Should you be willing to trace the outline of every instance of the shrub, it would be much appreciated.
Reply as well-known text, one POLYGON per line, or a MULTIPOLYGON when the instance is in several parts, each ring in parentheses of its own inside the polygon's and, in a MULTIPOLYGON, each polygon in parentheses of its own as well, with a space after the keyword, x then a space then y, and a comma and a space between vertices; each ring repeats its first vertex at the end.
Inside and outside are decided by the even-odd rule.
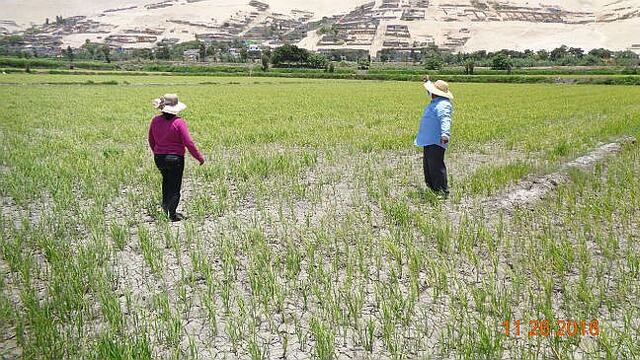
POLYGON ((310 68, 319 69, 324 69, 328 66, 328 61, 326 57, 320 54, 318 54, 312 53, 308 55, 307 64, 310 68))
POLYGON ((511 60, 505 55, 501 53, 498 53, 497 55, 492 58, 492 69, 497 70, 511 70, 512 66, 511 60))
POLYGON ((441 57, 437 56, 433 56, 425 59, 424 64, 425 68, 428 70, 440 70, 443 66, 443 61, 441 57))

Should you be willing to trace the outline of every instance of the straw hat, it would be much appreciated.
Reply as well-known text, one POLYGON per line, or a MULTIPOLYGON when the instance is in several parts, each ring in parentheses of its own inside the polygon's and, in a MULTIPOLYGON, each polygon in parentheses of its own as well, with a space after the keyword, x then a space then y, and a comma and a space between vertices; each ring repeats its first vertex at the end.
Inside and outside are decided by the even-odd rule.
POLYGON ((439 80, 434 83, 430 82, 425 83, 424 86, 427 91, 432 94, 452 100, 455 98, 449 89, 448 83, 442 80, 439 80))
POLYGON ((183 103, 178 100, 178 96, 175 94, 166 94, 158 99, 153 100, 153 106, 158 109, 164 113, 168 113, 171 114, 176 115, 188 107, 183 103))

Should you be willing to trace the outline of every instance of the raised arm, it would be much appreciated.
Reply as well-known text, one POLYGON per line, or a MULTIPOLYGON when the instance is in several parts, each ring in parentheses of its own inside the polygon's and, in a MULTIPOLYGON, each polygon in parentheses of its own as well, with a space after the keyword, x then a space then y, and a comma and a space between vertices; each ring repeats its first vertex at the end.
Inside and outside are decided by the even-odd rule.
POLYGON ((197 160, 198 160, 201 165, 205 162, 204 158, 199 151, 193 141, 186 124, 183 120, 176 123, 179 130, 185 146, 188 150, 191 155, 197 160))
MULTIPOLYGON (((427 86, 430 86, 432 83, 429 75, 426 75, 422 77, 422 80, 426 89, 427 86)), ((429 95, 431 95, 430 92, 429 95)))

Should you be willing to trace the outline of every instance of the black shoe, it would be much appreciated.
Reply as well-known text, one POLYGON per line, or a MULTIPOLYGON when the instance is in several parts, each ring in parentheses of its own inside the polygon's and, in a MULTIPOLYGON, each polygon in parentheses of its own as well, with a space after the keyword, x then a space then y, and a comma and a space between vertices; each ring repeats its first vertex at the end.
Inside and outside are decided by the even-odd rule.
POLYGON ((448 199, 449 197, 449 192, 447 191, 439 191, 435 193, 437 194, 436 195, 439 200, 444 201, 448 199))
POLYGON ((183 215, 179 213, 175 213, 177 214, 170 215, 170 217, 169 217, 172 222, 178 222, 186 219, 187 218, 183 215))

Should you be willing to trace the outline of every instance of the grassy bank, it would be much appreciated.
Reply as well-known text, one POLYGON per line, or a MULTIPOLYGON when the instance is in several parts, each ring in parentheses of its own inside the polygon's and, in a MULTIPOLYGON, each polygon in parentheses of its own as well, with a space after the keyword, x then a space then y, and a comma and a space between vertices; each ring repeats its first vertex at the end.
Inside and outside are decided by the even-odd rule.
POLYGON ((640 85, 640 75, 636 74, 637 70, 618 67, 578 68, 579 67, 533 68, 514 69, 510 72, 485 68, 477 68, 473 75, 464 75, 464 69, 457 67, 433 71, 415 67, 402 66, 395 68, 374 63, 368 71, 357 70, 355 64, 336 67, 332 73, 321 69, 287 68, 271 68, 264 72, 257 64, 197 64, 158 62, 136 62, 104 63, 92 61, 77 61, 73 63, 74 70, 69 70, 69 63, 59 59, 34 59, 0 58, 0 68, 9 73, 26 71, 27 67, 32 73, 96 75, 110 70, 119 75, 129 74, 142 75, 169 74, 199 76, 236 76, 325 79, 365 80, 420 81, 423 74, 428 73, 450 82, 497 83, 563 83, 586 84, 629 85, 640 85))
MULTIPOLYGON (((213 77, 239 77, 272 78, 326 79, 351 80, 407 81, 422 81, 422 75, 389 74, 367 74, 329 73, 320 71, 298 72, 290 73, 283 69, 265 71, 250 71, 200 72, 161 72, 139 71, 67 70, 53 70, 39 69, 29 71, 34 75, 100 75, 123 76, 176 76, 213 77)), ((434 78, 440 79, 451 82, 476 83, 510 83, 533 84, 537 83, 558 84, 585 84, 618 85, 640 85, 640 75, 531 75, 443 75, 433 74, 434 78)), ((11 74, 24 73, 24 70, 13 68, 0 69, 4 73, 11 74)))

